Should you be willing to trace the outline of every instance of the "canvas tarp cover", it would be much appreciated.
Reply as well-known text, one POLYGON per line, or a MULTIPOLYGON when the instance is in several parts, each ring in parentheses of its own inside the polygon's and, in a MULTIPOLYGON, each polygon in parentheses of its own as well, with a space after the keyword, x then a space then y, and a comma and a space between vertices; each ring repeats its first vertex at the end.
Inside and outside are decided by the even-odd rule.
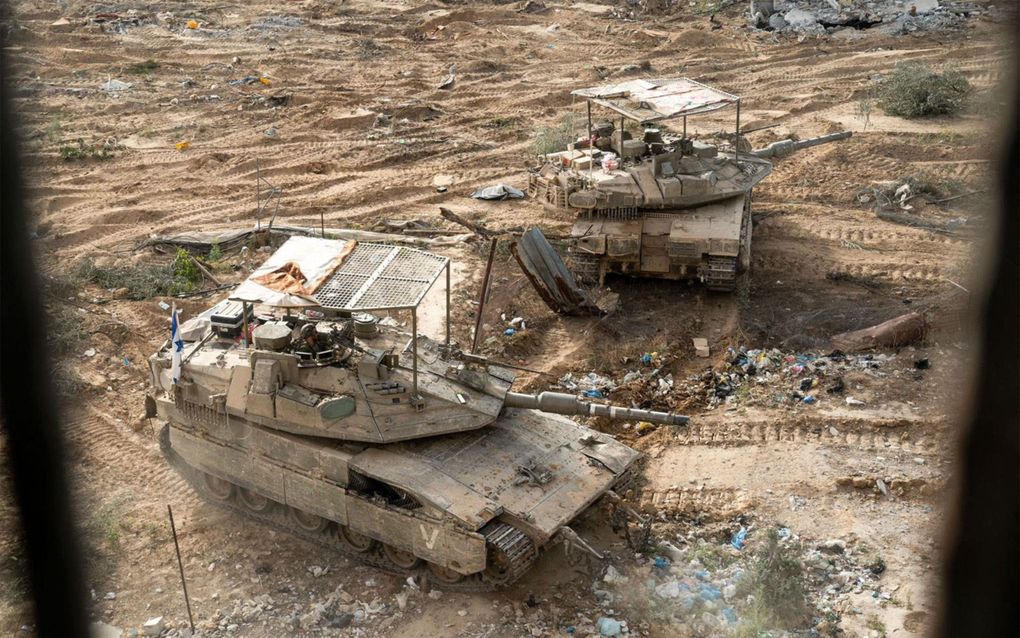
POLYGON ((239 286, 229 298, 235 300, 277 307, 314 307, 320 304, 311 296, 355 248, 357 242, 295 236, 289 239, 239 286))

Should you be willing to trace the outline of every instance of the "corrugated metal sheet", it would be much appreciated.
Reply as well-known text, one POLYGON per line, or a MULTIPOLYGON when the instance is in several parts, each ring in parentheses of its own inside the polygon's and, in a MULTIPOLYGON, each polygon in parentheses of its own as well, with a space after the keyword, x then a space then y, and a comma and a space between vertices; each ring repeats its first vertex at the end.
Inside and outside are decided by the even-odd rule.
POLYGON ((572 91, 572 95, 588 98, 629 118, 641 122, 651 122, 678 117, 704 113, 737 103, 738 97, 686 78, 667 79, 637 79, 615 84, 610 84, 572 91))
POLYGON ((571 315, 588 314, 598 315, 603 314, 587 292, 579 286, 559 255, 538 228, 532 228, 523 234, 519 240, 511 245, 511 251, 526 275, 545 302, 555 312, 571 315))

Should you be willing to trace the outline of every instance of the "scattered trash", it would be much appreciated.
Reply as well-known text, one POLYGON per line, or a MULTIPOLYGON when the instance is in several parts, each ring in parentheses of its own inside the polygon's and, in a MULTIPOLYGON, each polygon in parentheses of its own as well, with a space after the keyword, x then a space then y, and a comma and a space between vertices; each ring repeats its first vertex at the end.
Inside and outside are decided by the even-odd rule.
POLYGON ((232 80, 227 83, 230 85, 246 85, 255 83, 259 81, 259 77, 254 75, 248 75, 236 80, 232 80))
POLYGON ((100 89, 109 92, 117 92, 129 90, 134 84, 114 79, 108 79, 108 81, 100 85, 100 89))
POLYGON ((476 191, 470 196, 475 199, 490 200, 520 199, 525 197, 524 192, 511 186, 502 183, 496 184, 498 185, 481 188, 476 191))
POLYGON ((508 337, 513 336, 516 332, 517 331, 513 328, 511 327, 504 330, 503 334, 508 337))
POLYGON ((452 64, 449 69, 449 73, 440 84, 437 89, 444 90, 449 90, 453 88, 456 81, 455 64, 452 64))
POLYGON ((603 581, 608 585, 619 585, 627 582, 629 578, 622 575, 614 566, 610 565, 606 567, 606 571, 603 577, 603 581))
POLYGON ((143 623, 142 628, 142 634, 146 636, 158 636, 164 631, 164 617, 162 616, 150 618, 143 623))
POLYGON ((157 305, 164 311, 169 310, 171 309, 171 305, 163 301, 159 301, 157 305))
POLYGON ((175 149, 182 152, 190 148, 190 142, 186 140, 183 140, 176 143, 175 145, 175 149))
POLYGON ((597 620, 596 626, 601 636, 610 638, 621 634, 622 630, 622 626, 620 622, 612 618, 606 617, 602 617, 597 620))
POLYGON ((197 29, 199 28, 199 24, 196 20, 192 19, 186 23, 187 28, 193 30, 197 29))
POLYGON ((668 569, 670 566, 670 562, 665 557, 657 556, 654 559, 654 567, 658 569, 668 569))
POLYGON ((887 486, 885 482, 881 479, 876 479, 876 485, 880 491, 884 496, 889 496, 889 491, 887 486))
POLYGON ((89 348, 83 352, 84 356, 89 357, 94 357, 97 353, 96 349, 94 348, 89 348))
POLYGON ((846 405, 853 407, 858 407, 867 405, 865 401, 859 400, 851 396, 847 396, 845 400, 846 405))
POLYGON ((731 544, 735 549, 739 550, 743 549, 746 544, 746 540, 747 532, 746 528, 742 526, 731 538, 731 544))
POLYGON ((817 402, 817 399, 812 395, 807 395, 803 397, 802 402, 809 405, 813 404, 817 402))
MULTIPOLYGON (((599 390, 591 389, 593 390, 588 390, 583 393, 584 396, 590 398, 604 398, 603 393, 599 390)), ((508 329, 508 331, 512 331, 512 329, 508 329)))
POLYGON ((258 81, 262 84, 267 86, 271 85, 271 80, 266 77, 263 76, 258 78, 258 81))
POLYGON ((271 127, 265 131, 265 135, 268 137, 274 137, 277 135, 278 129, 275 127, 271 127))
POLYGON ((708 358, 710 355, 710 350, 708 340, 707 338, 699 337, 693 339, 693 345, 695 349, 696 356, 702 358, 708 358))
POLYGON ((649 353, 646 353, 641 356, 641 363, 645 365, 651 365, 653 357, 653 354, 649 353))

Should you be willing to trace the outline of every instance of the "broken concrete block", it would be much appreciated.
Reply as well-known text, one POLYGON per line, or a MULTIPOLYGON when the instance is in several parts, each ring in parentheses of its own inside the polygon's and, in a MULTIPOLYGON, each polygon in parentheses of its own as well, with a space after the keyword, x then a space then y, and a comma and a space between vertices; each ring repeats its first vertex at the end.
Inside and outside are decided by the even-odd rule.
POLYGON ((696 356, 703 358, 706 358, 710 356, 710 347, 707 338, 700 337, 698 338, 693 338, 692 342, 695 349, 696 356))

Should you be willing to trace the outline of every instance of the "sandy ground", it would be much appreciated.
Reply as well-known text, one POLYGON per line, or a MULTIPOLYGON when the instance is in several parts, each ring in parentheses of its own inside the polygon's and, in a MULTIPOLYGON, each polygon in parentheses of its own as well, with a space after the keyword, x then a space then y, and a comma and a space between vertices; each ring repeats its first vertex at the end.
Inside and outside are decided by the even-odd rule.
MULTIPOLYGON (((468 199, 474 188, 502 181, 523 188, 534 131, 582 108, 568 92, 619 75, 623 65, 649 63, 651 76, 683 74, 743 96, 743 126, 779 125, 749 136, 755 147, 794 134, 803 137, 852 128, 852 139, 776 161, 775 173, 755 191, 754 264, 750 294, 743 299, 706 293, 686 284, 610 279, 607 285, 620 295, 620 309, 605 320, 559 318, 543 307, 506 254, 497 259, 494 298, 485 319, 489 351, 553 373, 623 370, 616 357, 670 351, 676 379, 725 362, 727 347, 777 347, 789 352, 826 348, 829 334, 872 324, 913 307, 932 314, 936 327, 924 344, 895 354, 889 368, 904 373, 864 383, 869 405, 851 412, 837 400, 801 407, 693 407, 688 430, 637 435, 614 424, 601 424, 647 453, 646 486, 637 503, 661 517, 655 533, 668 537, 693 516, 727 537, 741 520, 783 525, 811 541, 839 538, 881 554, 887 566, 881 587, 897 592, 891 601, 863 598, 836 623, 843 635, 880 635, 865 619, 875 615, 889 636, 920 636, 929 614, 956 417, 965 400, 968 294, 980 274, 986 200, 974 196, 922 211, 936 218, 967 217, 967 224, 950 236, 881 221, 856 194, 873 183, 918 174, 968 190, 982 188, 992 166, 997 83, 1008 55, 994 23, 977 18, 958 31, 897 36, 850 30, 825 38, 797 38, 747 30, 736 6, 719 15, 716 30, 706 16, 686 12, 621 21, 600 4, 550 3, 541 13, 520 12, 517 5, 395 2, 254 2, 240 4, 16 2, 10 12, 12 75, 40 266, 50 275, 67 276, 81 259, 120 264, 163 258, 135 246, 152 234, 251 227, 255 219, 256 170, 283 192, 278 220, 291 225, 368 228, 385 219, 425 219, 440 225, 438 204, 495 227, 535 224, 562 234, 572 221, 529 200, 485 203, 468 199), (975 87, 980 105, 960 117, 907 121, 874 111, 865 122, 857 107, 879 76, 905 60, 959 67, 975 87), (112 147, 113 158, 63 161, 58 149, 78 141, 112 147), (528 337, 502 344, 500 312, 527 317, 528 337), (713 359, 694 359, 691 336, 709 337, 713 359), (871 484, 892 477, 903 487, 884 497, 871 484), (454 178, 448 193, 437 193, 432 181, 440 173, 454 178), (908 373, 921 356, 932 364, 919 380, 908 373), (448 91, 436 89, 454 63, 457 83, 448 91), (100 89, 110 78, 133 84, 125 91, 100 89), (129 19, 97 24, 102 13, 117 13, 129 19), (233 84, 248 75, 266 80, 233 84)), ((297 630, 290 619, 337 590, 388 609, 349 629, 319 627, 311 633, 366 635, 558 635, 601 614, 587 575, 554 551, 509 592, 412 597, 406 611, 395 611, 393 597, 404 583, 245 521, 199 501, 159 457, 152 424, 140 420, 145 358, 166 337, 166 314, 154 300, 127 301, 91 285, 56 304, 78 308, 96 355, 72 360, 85 384, 66 419, 97 619, 125 629, 162 614, 173 628, 186 626, 164 506, 175 506, 196 621, 211 634, 227 614, 237 635, 275 636, 297 630), (272 596, 277 610, 243 621, 234 602, 272 596), (312 576, 310 566, 328 567, 326 576, 312 576)), ((0 542, 0 632, 12 636, 32 619, 18 570, 20 551, 9 533, 0 542)), ((468 341, 483 259, 480 246, 437 247, 456 260, 454 336, 468 341)), ((583 529, 617 557, 629 552, 593 512, 583 529)), ((730 128, 730 116, 692 121, 692 130, 705 134, 730 128)), ((662 628, 632 618, 632 631, 663 636, 662 628)), ((186 314, 205 308, 209 298, 180 302, 186 314)), ((522 385, 534 389, 548 386, 550 377, 531 376, 522 385)), ((4 500, 2 528, 14 525, 12 505, 4 500)))

